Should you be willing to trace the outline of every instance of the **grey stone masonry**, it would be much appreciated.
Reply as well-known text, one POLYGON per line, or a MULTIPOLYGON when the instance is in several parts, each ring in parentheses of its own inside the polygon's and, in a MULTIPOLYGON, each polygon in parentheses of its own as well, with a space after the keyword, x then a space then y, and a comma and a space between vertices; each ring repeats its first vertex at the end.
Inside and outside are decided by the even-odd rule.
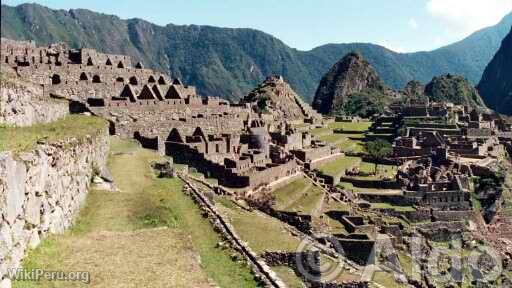
POLYGON ((86 198, 91 180, 95 173, 100 173, 104 170, 109 145, 108 134, 106 130, 96 136, 89 136, 83 139, 69 139, 59 143, 38 145, 34 150, 16 155, 9 151, 0 152, 0 280, 7 288, 10 282, 7 275, 7 269, 14 269, 18 268, 28 248, 36 248, 41 240, 50 234, 62 233, 72 224, 86 198))

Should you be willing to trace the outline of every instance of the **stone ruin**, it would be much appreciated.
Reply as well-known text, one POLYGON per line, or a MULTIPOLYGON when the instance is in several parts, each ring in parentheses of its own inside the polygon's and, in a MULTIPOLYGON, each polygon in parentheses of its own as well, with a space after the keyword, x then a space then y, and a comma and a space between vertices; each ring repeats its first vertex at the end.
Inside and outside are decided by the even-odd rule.
MULTIPOLYGON (((11 67, 18 77, 40 86, 43 97, 67 99, 71 112, 88 112, 108 120, 110 133, 139 141, 142 146, 173 157, 173 162, 188 164, 207 176, 217 178, 219 184, 226 187, 247 190, 254 190, 278 180, 296 175, 314 163, 340 154, 339 149, 314 138, 308 131, 313 126, 328 121, 301 100, 281 76, 271 76, 237 104, 215 97, 202 97, 197 94, 196 89, 169 75, 142 67, 142 63, 134 64, 130 56, 105 54, 92 49, 71 49, 64 44, 53 44, 46 47, 37 47, 33 41, 16 41, 1 38, 1 65, 11 67)), ((402 187, 402 194, 387 198, 379 194, 374 200, 422 207, 411 218, 416 217, 420 220, 455 221, 466 218, 471 210, 469 177, 493 172, 497 155, 502 152, 502 145, 512 147, 512 123, 498 116, 468 108, 447 103, 432 103, 427 100, 390 105, 391 114, 375 119, 372 132, 400 134, 393 142, 393 161, 401 164, 395 181, 402 187)), ((399 227, 378 225, 379 219, 369 221, 354 213, 340 217, 340 221, 349 232, 348 236, 338 239, 355 260, 364 259, 374 246, 378 227, 400 231, 399 227)), ((162 177, 176 176, 169 163, 162 166, 162 177)), ((333 191, 339 192, 336 187, 326 186, 333 191)), ((370 204, 360 199, 354 199, 360 203, 370 204)), ((354 121, 354 119, 338 119, 344 121, 354 121)), ((360 171, 352 171, 356 176, 360 171)))
POLYGON ((488 176, 496 172, 498 159, 512 139, 508 137, 511 126, 500 116, 468 107, 449 103, 436 103, 426 100, 410 100, 390 105, 390 113, 376 119, 370 130, 374 133, 390 133, 397 136, 393 141, 393 152, 390 160, 400 164, 396 180, 404 193, 400 196, 393 196, 392 202, 398 202, 417 205, 423 207, 430 207, 436 211, 452 212, 454 219, 450 219, 447 213, 442 214, 450 220, 465 218, 466 214, 455 211, 471 211, 470 192, 470 178, 476 176, 488 176))
POLYGON ((297 173, 299 168, 294 156, 305 162, 337 153, 336 149, 326 144, 311 140, 310 134, 293 130, 292 125, 306 125, 322 123, 323 117, 300 99, 281 76, 270 76, 254 91, 237 104, 215 97, 202 97, 197 94, 195 87, 184 85, 180 79, 146 68, 140 63, 134 64, 130 56, 106 54, 89 48, 73 49, 62 43, 39 47, 32 41, 17 41, 1 38, 1 55, 3 64, 11 67, 20 78, 40 85, 44 96, 69 100, 70 111, 75 113, 88 112, 108 120, 110 124, 110 133, 137 140, 145 147, 174 157, 176 162, 189 164, 207 175, 218 178, 221 185, 237 188, 254 188, 297 173))

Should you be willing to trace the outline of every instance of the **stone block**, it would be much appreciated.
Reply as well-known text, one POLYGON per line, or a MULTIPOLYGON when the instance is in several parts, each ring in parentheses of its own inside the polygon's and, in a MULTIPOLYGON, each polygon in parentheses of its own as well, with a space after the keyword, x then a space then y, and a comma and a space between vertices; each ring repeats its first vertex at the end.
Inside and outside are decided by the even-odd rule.
POLYGON ((30 249, 34 249, 39 245, 40 241, 40 239, 38 231, 35 229, 33 229, 30 233, 30 238, 28 244, 28 245, 30 249))
POLYGON ((0 231, 0 259, 5 259, 7 256, 13 245, 13 242, 11 234, 11 229, 5 222, 1 224, 0 231))
POLYGON ((18 162, 13 159, 10 152, 0 155, 0 169, 4 171, 2 186, 2 191, 5 191, 5 196, 0 198, 0 208, 2 208, 2 215, 8 223, 13 223, 16 218, 22 213, 22 207, 25 195, 26 167, 22 162, 18 162))
POLYGON ((29 223, 33 225, 39 225, 40 223, 41 212, 42 198, 35 195, 29 195, 26 202, 25 209, 25 220, 29 223))

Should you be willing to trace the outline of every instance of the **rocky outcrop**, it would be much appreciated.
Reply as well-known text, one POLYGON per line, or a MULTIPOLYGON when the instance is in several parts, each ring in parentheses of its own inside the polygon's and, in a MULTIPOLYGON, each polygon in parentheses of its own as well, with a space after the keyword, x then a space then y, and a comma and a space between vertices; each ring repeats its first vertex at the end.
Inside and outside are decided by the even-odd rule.
POLYGON ((106 128, 95 136, 87 136, 80 139, 74 138, 51 144, 40 144, 32 151, 15 154, 9 151, 0 152, 0 282, 8 287, 10 281, 7 277, 7 269, 18 268, 28 248, 35 248, 41 239, 52 233, 61 233, 72 224, 85 200, 92 177, 105 171, 106 158, 108 151, 108 132, 106 128))
POLYGON ((414 80, 408 82, 401 92, 402 94, 408 98, 417 98, 423 96, 425 93, 425 84, 424 86, 421 82, 414 80))
POLYGON ((61 100, 49 98, 43 98, 43 90, 40 86, 22 82, 4 74, 3 72, 12 68, 2 65, 2 78, 0 82, 0 124, 5 124, 20 127, 33 125, 37 123, 46 123, 54 121, 68 114, 69 112, 68 102, 61 100))
POLYGON ((265 115, 271 115, 274 121, 281 121, 285 120, 290 121, 301 121, 305 119, 312 119, 321 120, 321 115, 312 109, 309 105, 304 102, 283 78, 282 76, 270 76, 255 89, 242 99, 240 103, 245 104, 249 104, 255 112, 265 115))
POLYGON ((384 84, 371 65, 359 54, 354 52, 348 54, 335 64, 321 80, 315 95, 313 102, 313 108, 324 114, 328 114, 340 108, 348 99, 352 94, 360 92, 367 89, 384 90, 384 84))
POLYGON ((468 80, 461 76, 456 75, 446 74, 438 77, 434 77, 431 82, 426 85, 425 90, 425 94, 432 100, 438 102, 447 101, 459 105, 468 105, 474 107, 486 107, 481 97, 476 89, 471 84, 468 80))
POLYGON ((485 70, 481 80, 478 85, 478 89, 487 105, 491 108, 500 113, 512 115, 512 30, 503 41, 501 47, 496 54, 485 70))

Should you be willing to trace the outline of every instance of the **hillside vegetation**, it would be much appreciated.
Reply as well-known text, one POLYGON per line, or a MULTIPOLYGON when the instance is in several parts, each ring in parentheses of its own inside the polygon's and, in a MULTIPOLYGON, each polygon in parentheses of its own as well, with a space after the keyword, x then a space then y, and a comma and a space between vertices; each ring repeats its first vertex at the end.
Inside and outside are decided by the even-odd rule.
POLYGON ((437 77, 434 77, 430 83, 425 86, 425 93, 431 100, 439 102, 442 101, 448 101, 457 104, 466 104, 472 106, 486 106, 478 92, 467 80, 460 76, 448 74, 437 77))
POLYGON ((14 7, 2 5, 1 30, 2 37, 17 39, 32 39, 42 45, 63 40, 73 47, 91 47, 103 52, 130 55, 151 67, 183 79, 185 83, 197 86, 200 93, 235 100, 240 99, 269 74, 281 74, 306 101, 311 102, 320 79, 336 61, 351 51, 358 51, 371 63, 386 84, 395 89, 402 88, 409 80, 416 79, 426 84, 434 76, 447 73, 462 74, 474 84, 478 82, 485 67, 499 48, 501 41, 509 31, 512 20, 512 13, 496 26, 477 32, 460 42, 430 52, 408 53, 396 53, 378 45, 358 43, 348 44, 328 44, 309 51, 299 51, 288 46, 278 39, 260 31, 249 29, 233 29, 191 25, 187 26, 167 25, 162 27, 139 19, 123 20, 117 17, 80 9, 67 11, 50 9, 36 4, 25 4, 14 7))
POLYGON ((487 67, 481 81, 477 87, 484 98, 484 100, 489 107, 501 113, 512 115, 512 30, 503 41, 501 48, 487 67))

